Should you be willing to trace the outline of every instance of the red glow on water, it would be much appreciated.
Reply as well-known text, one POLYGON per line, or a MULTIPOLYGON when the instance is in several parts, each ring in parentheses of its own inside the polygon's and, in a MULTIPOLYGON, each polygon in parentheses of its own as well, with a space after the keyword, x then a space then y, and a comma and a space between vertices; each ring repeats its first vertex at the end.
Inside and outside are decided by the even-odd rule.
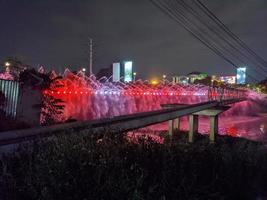
POLYGON ((229 135, 233 137, 237 137, 238 132, 237 128, 233 126, 234 127, 230 127, 226 128, 226 133, 229 135))

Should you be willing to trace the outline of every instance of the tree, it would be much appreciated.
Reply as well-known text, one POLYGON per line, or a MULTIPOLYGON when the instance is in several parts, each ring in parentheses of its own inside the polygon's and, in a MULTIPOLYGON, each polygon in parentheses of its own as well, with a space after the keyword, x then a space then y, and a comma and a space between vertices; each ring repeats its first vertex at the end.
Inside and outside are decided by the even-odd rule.
POLYGON ((9 69, 11 74, 13 75, 15 79, 18 79, 19 78, 19 74, 23 71, 27 69, 29 69, 32 67, 29 65, 24 63, 19 59, 16 57, 7 57, 2 64, 2 66, 5 66, 9 68, 7 69, 9 69), (8 66, 7 65, 8 63, 8 66))
POLYGON ((40 107, 41 107, 41 124, 44 125, 51 125, 59 122, 62 117, 64 107, 62 99, 58 99, 54 97, 49 93, 45 93, 45 91, 52 91, 58 88, 62 87, 58 81, 56 80, 61 79, 63 78, 59 76, 55 78, 50 78, 49 74, 46 74, 40 73, 33 69, 28 69, 24 71, 20 74, 20 76, 19 81, 23 84, 25 84, 30 85, 42 91, 42 99, 40 107))

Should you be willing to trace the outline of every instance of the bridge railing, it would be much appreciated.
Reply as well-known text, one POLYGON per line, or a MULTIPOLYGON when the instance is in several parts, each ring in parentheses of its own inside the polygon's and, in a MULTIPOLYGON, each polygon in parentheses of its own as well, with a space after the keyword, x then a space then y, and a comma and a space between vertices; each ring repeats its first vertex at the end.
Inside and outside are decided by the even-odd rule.
POLYGON ((209 87, 208 92, 208 97, 209 101, 215 100, 219 101, 228 100, 226 99, 240 98, 244 98, 246 97, 246 93, 247 91, 243 89, 234 88, 218 87, 212 86, 214 87, 209 87))

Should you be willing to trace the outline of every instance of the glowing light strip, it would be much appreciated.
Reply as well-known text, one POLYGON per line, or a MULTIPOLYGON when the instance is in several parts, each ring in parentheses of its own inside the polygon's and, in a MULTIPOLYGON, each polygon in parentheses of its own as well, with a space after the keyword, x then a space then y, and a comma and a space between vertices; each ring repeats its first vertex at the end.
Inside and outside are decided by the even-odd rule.
MULTIPOLYGON (((177 92, 173 91, 169 92, 162 92, 142 91, 144 92, 137 91, 139 92, 133 91, 109 91, 105 90, 87 91, 82 90, 68 91, 51 91, 45 90, 43 93, 46 95, 70 95, 72 94, 77 95, 114 95, 137 96, 135 95, 140 96, 204 96, 208 94, 205 92, 177 92)), ((211 96, 217 96, 217 93, 213 93, 215 92, 211 93, 211 96)))

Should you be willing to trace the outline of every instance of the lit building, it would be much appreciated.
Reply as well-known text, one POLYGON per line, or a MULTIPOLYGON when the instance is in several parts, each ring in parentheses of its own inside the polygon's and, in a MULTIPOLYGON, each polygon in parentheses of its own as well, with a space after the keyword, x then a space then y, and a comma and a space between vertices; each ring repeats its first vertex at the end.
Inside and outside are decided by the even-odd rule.
POLYGON ((173 83, 176 84, 178 83, 183 84, 188 84, 189 80, 189 77, 185 76, 176 76, 172 77, 173 79, 173 83))
POLYGON ((246 67, 239 67, 238 69, 237 67, 236 82, 238 84, 245 84, 246 82, 246 67))
POLYGON ((132 82, 133 78, 133 71, 132 73, 133 69, 132 71, 133 62, 131 61, 126 61, 128 62, 124 62, 124 82, 132 82))
POLYGON ((222 82, 229 84, 236 84, 236 76, 232 75, 230 76, 221 76, 217 78, 222 82))
POLYGON ((201 80, 207 78, 208 76, 208 74, 199 72, 192 72, 190 73, 186 76, 173 76, 173 83, 177 83, 184 84, 193 83, 197 80, 201 80))
POLYGON ((112 77, 112 81, 115 82, 119 82, 120 81, 120 77, 121 69, 120 71, 121 66, 120 63, 113 63, 112 68, 113 66, 112 77))
POLYGON ((192 72, 188 74, 189 82, 189 83, 193 83, 197 80, 201 80, 206 78, 207 76, 208 78, 208 74, 200 72, 192 72))
POLYGON ((134 75, 133 70, 133 62, 131 61, 127 61, 125 62, 115 62, 112 64, 107 68, 102 68, 97 74, 96 76, 98 80, 99 79, 104 76, 108 78, 112 76, 112 81, 115 82, 119 82, 121 79, 121 77, 124 77, 123 81, 126 82, 131 82, 133 81, 133 77, 136 76, 136 72, 134 75))

